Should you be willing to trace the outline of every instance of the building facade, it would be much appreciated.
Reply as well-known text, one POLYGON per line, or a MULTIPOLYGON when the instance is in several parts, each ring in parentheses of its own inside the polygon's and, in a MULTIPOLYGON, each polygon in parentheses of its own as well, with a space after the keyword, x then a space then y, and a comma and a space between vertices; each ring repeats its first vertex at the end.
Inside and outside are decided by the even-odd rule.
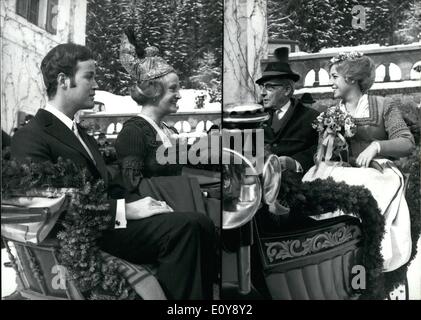
POLYGON ((45 105, 46 99, 45 90, 40 69, 41 61, 48 51, 58 44, 70 42, 85 44, 85 35, 87 0, 1 0, 0 5, 0 16, 1 32, 0 36, 1 46, 1 126, 4 131, 10 134, 14 129, 20 125, 25 114, 35 114, 37 110, 45 105))

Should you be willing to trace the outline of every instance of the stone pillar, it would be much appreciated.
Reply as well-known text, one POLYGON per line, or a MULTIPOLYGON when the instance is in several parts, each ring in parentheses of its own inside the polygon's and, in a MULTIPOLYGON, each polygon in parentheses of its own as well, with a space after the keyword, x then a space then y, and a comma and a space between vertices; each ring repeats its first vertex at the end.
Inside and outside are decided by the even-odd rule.
POLYGON ((224 76, 223 91, 224 105, 235 103, 253 102, 257 101, 259 92, 257 87, 254 82, 261 76, 260 60, 267 58, 267 20, 266 9, 267 5, 266 0, 226 0, 224 6, 224 76))
POLYGON ((319 86, 320 83, 319 78, 320 66, 318 66, 314 69, 315 73, 315 80, 313 84, 314 88, 315 87, 319 86))
POLYGON ((385 73, 384 82, 390 82, 390 63, 386 63, 384 64, 385 66, 385 73))
POLYGON ((412 68, 415 63, 412 63, 412 61, 408 59, 409 60, 404 60, 402 61, 398 60, 396 64, 398 65, 401 70, 401 75, 402 73, 401 80, 411 80, 411 78, 410 77, 412 68))
POLYGON ((86 30, 87 2, 87 0, 72 0, 69 8, 70 12, 69 14, 70 18, 69 21, 70 25, 69 32, 69 39, 70 41, 78 44, 85 45, 86 30), (80 19, 80 17, 85 17, 84 19, 80 19))

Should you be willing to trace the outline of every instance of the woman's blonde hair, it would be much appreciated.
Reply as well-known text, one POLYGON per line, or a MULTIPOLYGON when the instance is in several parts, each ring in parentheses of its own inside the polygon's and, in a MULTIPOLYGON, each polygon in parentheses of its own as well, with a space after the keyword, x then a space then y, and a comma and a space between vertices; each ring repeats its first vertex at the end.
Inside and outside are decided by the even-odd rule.
POLYGON ((344 77, 347 82, 352 81, 356 81, 362 93, 366 93, 370 89, 373 84, 375 80, 375 65, 372 59, 366 56, 361 53, 355 52, 349 53, 342 53, 336 56, 330 60, 329 67, 329 72, 333 65, 336 65, 336 70, 344 77))

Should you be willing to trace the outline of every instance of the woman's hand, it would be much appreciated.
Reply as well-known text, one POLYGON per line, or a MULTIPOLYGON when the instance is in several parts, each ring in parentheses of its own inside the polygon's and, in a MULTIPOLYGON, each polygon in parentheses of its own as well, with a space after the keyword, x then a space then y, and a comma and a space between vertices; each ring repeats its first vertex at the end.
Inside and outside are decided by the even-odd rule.
POLYGON ((152 216, 158 214, 175 211, 170 207, 163 201, 159 201, 154 199, 150 197, 146 197, 130 203, 126 203, 125 207, 126 211, 126 216, 127 220, 136 220, 141 219, 152 216))
POLYGON ((361 167, 369 167, 370 163, 373 159, 378 153, 378 148, 376 144, 372 142, 364 151, 360 153, 356 160, 356 164, 361 167))

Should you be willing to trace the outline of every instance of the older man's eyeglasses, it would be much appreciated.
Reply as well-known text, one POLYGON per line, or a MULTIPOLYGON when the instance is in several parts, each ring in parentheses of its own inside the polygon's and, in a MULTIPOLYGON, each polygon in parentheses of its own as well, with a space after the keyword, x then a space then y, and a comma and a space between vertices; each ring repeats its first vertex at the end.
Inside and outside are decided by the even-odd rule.
POLYGON ((260 90, 266 89, 264 90, 268 91, 272 91, 276 90, 277 87, 283 86, 283 84, 266 83, 264 84, 259 85, 260 90))

